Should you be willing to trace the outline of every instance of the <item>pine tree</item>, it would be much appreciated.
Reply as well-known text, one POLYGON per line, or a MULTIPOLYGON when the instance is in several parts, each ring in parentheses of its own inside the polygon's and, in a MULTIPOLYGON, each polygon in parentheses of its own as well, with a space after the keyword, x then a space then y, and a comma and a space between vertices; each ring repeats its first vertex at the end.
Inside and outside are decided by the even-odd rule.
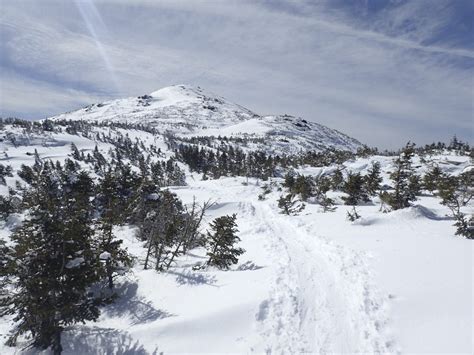
POLYGON ((330 177, 320 175, 314 178, 313 179, 313 188, 312 193, 313 195, 319 203, 326 198, 326 194, 331 188, 332 182, 330 177))
POLYGON ((319 200, 319 202, 322 208, 324 213, 327 212, 333 212, 337 209, 336 208, 334 205, 334 201, 333 199, 326 196, 323 197, 323 198, 319 200))
POLYGON ((179 243, 185 223, 184 208, 181 202, 174 193, 167 190, 156 192, 151 192, 151 190, 143 190, 140 196, 143 201, 140 205, 141 210, 138 214, 142 217, 137 221, 139 228, 139 237, 146 242, 147 253, 144 263, 144 268, 147 269, 151 262, 151 259, 155 258, 155 269, 159 271, 167 268, 168 263, 175 245, 179 243))
POLYGON ((390 176, 394 184, 393 189, 394 189, 393 193, 387 193, 387 202, 393 210, 405 208, 410 206, 411 202, 416 200, 420 188, 419 179, 414 172, 411 161, 415 152, 414 147, 415 145, 408 142, 399 157, 395 161, 395 166, 396 170, 391 173, 390 176))
POLYGON ((13 282, 12 292, 0 300, 1 314, 14 315, 15 327, 8 344, 15 344, 17 337, 30 332, 32 339, 31 346, 41 349, 51 348, 54 354, 60 354, 62 350, 61 341, 61 333, 66 326, 87 320, 95 320, 99 315, 100 299, 93 298, 89 291, 90 287, 99 280, 99 268, 91 246, 92 242, 91 216, 89 204, 90 181, 87 175, 82 173, 72 185, 62 185, 60 177, 49 164, 45 164, 41 176, 37 179, 34 189, 29 197, 30 209, 30 217, 12 236, 14 246, 11 256, 11 265, 16 265, 8 268, 13 282))
POLYGON ((364 177, 365 183, 365 189, 369 196, 374 196, 378 193, 380 189, 380 185, 383 181, 381 175, 381 167, 379 162, 373 162, 367 173, 368 174, 364 177))
POLYGON ((469 221, 467 217, 464 213, 458 213, 455 217, 456 223, 455 221, 454 225, 456 229, 455 235, 458 235, 466 237, 468 239, 474 239, 474 216, 470 216, 469 221))
MULTIPOLYGON (((8 296, 9 290, 7 286, 11 284, 11 280, 9 278, 10 273, 12 272, 8 269, 15 266, 11 262, 12 248, 8 246, 4 240, 0 239, 0 307, 2 304, 1 300, 8 296)), ((3 312, 0 308, 0 314, 3 312)))
POLYGON ((296 215, 304 209, 305 207, 304 203, 301 203, 301 201, 297 199, 295 195, 290 193, 285 196, 281 196, 278 201, 278 206, 282 211, 280 212, 289 215, 296 215))
POLYGON ((291 171, 285 175, 284 180, 283 186, 289 188, 290 190, 290 192, 293 188, 295 183, 295 173, 291 171))
POLYGON ((113 232, 113 226, 112 221, 106 213, 101 219, 99 223, 99 234, 95 244, 96 253, 98 256, 100 261, 103 265, 103 274, 107 281, 107 285, 110 290, 114 288, 114 280, 115 276, 125 273, 129 269, 132 264, 132 259, 127 250, 122 247, 123 240, 116 238, 113 232))
POLYGON ((435 191, 440 183, 443 176, 443 172, 441 170, 438 166, 434 166, 431 170, 426 173, 423 178, 423 185, 425 189, 432 193, 435 191))
POLYGON ((344 177, 341 169, 339 168, 335 170, 331 178, 331 185, 332 189, 337 191, 342 189, 342 188, 344 181, 344 177))
POLYGON ((83 156, 80 152, 77 147, 74 143, 71 143, 71 148, 72 154, 71 152, 71 157, 76 160, 83 160, 83 156))
POLYGON ((221 269, 228 269, 232 264, 236 264, 238 261, 238 257, 245 251, 241 248, 235 247, 235 245, 240 239, 236 234, 238 231, 236 221, 236 214, 224 216, 214 219, 214 221, 210 223, 211 232, 208 231, 208 251, 207 255, 209 256, 208 265, 215 266, 221 269))
POLYGON ((311 177, 302 175, 298 175, 296 178, 294 183, 290 191, 295 194, 299 195, 300 196, 302 201, 307 201, 307 199, 313 195, 313 181, 311 177))
POLYGON ((364 182, 364 177, 359 173, 355 173, 349 172, 348 176, 343 185, 343 190, 348 196, 342 197, 346 205, 357 205, 361 202, 367 202, 370 200, 365 189, 364 182))
POLYGON ((13 177, 11 165, 4 166, 3 164, 0 164, 0 185, 6 185, 6 181, 5 177, 13 177))
POLYGON ((105 173, 103 178, 99 182, 97 186, 97 196, 95 200, 96 208, 100 215, 104 218, 106 218, 107 222, 113 225, 117 225, 121 223, 123 210, 121 210, 121 203, 119 194, 118 187, 115 177, 112 171, 108 170, 105 173))
POLYGON ((439 194, 442 200, 441 203, 449 208, 455 221, 454 225, 457 229, 455 234, 464 236, 469 239, 473 239, 474 228, 473 227, 473 221, 472 217, 468 220, 466 216, 462 211, 461 208, 467 205, 470 200, 474 198, 474 171, 469 171, 461 174, 459 177, 451 176, 444 176, 438 186, 439 194))

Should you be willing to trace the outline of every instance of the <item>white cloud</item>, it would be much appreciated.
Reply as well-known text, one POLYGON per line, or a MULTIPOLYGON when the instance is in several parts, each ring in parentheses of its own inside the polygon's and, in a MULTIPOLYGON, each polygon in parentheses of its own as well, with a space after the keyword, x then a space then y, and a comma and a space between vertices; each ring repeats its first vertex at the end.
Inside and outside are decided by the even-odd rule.
MULTIPOLYGON (((368 144, 393 147, 402 145, 409 136, 419 142, 443 139, 456 132, 471 139, 473 52, 470 48, 451 47, 424 43, 427 33, 393 33, 410 11, 405 7, 395 9, 393 28, 376 31, 371 27, 349 18, 341 11, 329 11, 328 6, 289 3, 305 15, 279 9, 271 3, 257 3, 249 1, 159 1, 137 0, 133 2, 104 0, 93 2, 82 0, 82 9, 54 1, 38 2, 29 1, 6 5, 0 21, 3 45, 2 66, 8 75, 8 84, 2 86, 1 111, 28 115, 44 110, 46 114, 107 98, 143 94, 171 84, 186 83, 201 86, 261 113, 288 113, 303 116, 351 134, 368 144), (16 96, 21 91, 31 99, 22 107, 16 96), (36 98, 37 88, 41 88, 41 100, 36 98)), ((441 28, 442 15, 432 11, 432 28, 441 28)))

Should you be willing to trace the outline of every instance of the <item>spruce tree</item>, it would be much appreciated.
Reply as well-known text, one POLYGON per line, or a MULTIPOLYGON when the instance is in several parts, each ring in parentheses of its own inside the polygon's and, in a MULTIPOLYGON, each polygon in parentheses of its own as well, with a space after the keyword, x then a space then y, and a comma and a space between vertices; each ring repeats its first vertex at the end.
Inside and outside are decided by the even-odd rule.
POLYGON ((319 200, 319 202, 322 208, 323 213, 328 212, 333 212, 337 209, 336 208, 334 205, 334 201, 333 199, 326 196, 323 197, 323 198, 319 200))
POLYGON ((15 327, 9 340, 9 344, 15 344, 17 337, 29 332, 32 339, 31 346, 40 349, 51 348, 54 354, 60 354, 62 350, 61 341, 61 333, 66 326, 79 322, 98 319, 100 299, 94 299, 88 289, 99 280, 99 269, 92 247, 91 215, 88 200, 90 184, 89 178, 85 174, 79 175, 77 181, 70 185, 61 183, 61 177, 46 163, 41 174, 35 184, 34 191, 29 195, 30 211, 29 217, 24 223, 12 236, 14 247, 12 252, 9 270, 13 282, 12 292, 1 300, 2 314, 14 315, 15 327))
POLYGON ((343 190, 348 196, 342 197, 346 205, 357 205, 361 202, 367 202, 370 200, 365 189, 364 182, 364 177, 359 173, 355 173, 349 172, 349 173, 343 185, 343 190))
POLYGON ((468 171, 457 177, 453 176, 444 176, 438 186, 439 194, 442 200, 441 203, 449 208, 455 221, 454 225, 457 229, 455 234, 464 236, 469 239, 474 239, 474 234, 473 219, 472 217, 468 219, 461 209, 469 203, 474 197, 474 171, 468 171))
POLYGON ((333 190, 337 191, 341 189, 343 189, 342 188, 344 181, 344 177, 341 168, 337 168, 334 172, 331 178, 331 186, 333 190))
POLYGON ((172 257, 174 248, 180 240, 185 223, 184 208, 182 203, 176 195, 168 190, 155 192, 149 189, 144 187, 140 195, 141 202, 135 212, 139 218, 135 220, 139 227, 139 237, 146 242, 147 251, 144 263, 144 269, 147 269, 151 263, 152 259, 155 259, 155 270, 160 271, 168 267, 169 257, 172 257))
POLYGON ((298 175, 296 178, 294 183, 290 191, 295 194, 297 194, 300 196, 302 201, 307 201, 307 199, 313 195, 313 181, 311 177, 302 175, 298 175))
POLYGON ((245 251, 241 248, 235 247, 235 244, 241 239, 236 235, 238 231, 236 221, 236 215, 234 214, 230 216, 228 215, 216 218, 210 225, 211 232, 208 231, 208 251, 207 255, 209 256, 208 265, 215 266, 221 269, 228 269, 232 264, 236 264, 238 261, 238 257, 245 251))
POLYGON ((305 207, 304 203, 301 203, 301 201, 297 199, 295 195, 290 193, 285 196, 281 196, 278 201, 278 207, 282 210, 281 213, 289 215, 296 215, 304 209, 305 207))
POLYGON ((395 161, 395 170, 389 175, 393 182, 393 192, 386 195, 387 201, 391 208, 395 210, 405 208, 410 206, 411 202, 416 200, 416 196, 419 192, 420 187, 419 183, 419 179, 415 174, 412 164, 412 159, 415 152, 414 147, 415 145, 409 142, 402 151, 399 157, 395 161))
POLYGON ((435 191, 440 183, 443 176, 443 172, 441 170, 438 166, 434 166, 431 170, 426 173, 423 178, 423 185, 425 189, 432 193, 435 191))
POLYGON ((71 157, 76 160, 83 160, 83 154, 78 150, 77 146, 73 143, 71 143, 71 157))
POLYGON ((95 242, 95 249, 100 261, 103 265, 102 273, 105 277, 107 281, 107 286, 111 291, 114 287, 114 280, 115 276, 125 273, 129 269, 132 264, 132 259, 127 250, 122 247, 123 240, 116 238, 113 232, 113 226, 112 221, 106 214, 101 219, 99 223, 99 234, 95 242))
POLYGON ((379 162, 373 162, 371 166, 368 171, 366 176, 364 176, 365 184, 365 189, 369 196, 374 196, 378 193, 380 189, 380 185, 382 182, 381 171, 381 167, 379 162))

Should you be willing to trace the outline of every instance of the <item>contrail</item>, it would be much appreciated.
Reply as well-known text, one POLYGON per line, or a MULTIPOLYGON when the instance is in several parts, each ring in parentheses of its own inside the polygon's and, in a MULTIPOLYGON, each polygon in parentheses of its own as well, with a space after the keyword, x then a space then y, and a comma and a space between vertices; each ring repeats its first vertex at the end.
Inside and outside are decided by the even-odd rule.
POLYGON ((110 78, 114 85, 117 92, 121 93, 122 91, 113 65, 102 43, 98 34, 97 27, 101 34, 107 34, 107 29, 97 8, 92 0, 75 0, 76 7, 78 8, 82 18, 87 27, 88 30, 94 41, 100 55, 110 75, 110 78))

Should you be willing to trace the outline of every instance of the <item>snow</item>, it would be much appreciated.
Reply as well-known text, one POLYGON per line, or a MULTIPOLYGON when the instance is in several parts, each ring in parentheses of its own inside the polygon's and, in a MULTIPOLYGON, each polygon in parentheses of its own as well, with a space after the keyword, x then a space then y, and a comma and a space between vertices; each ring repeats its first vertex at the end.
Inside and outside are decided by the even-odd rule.
POLYGON ((149 95, 153 97, 153 99, 158 101, 156 106, 159 107, 178 105, 184 102, 199 102, 198 98, 194 95, 191 95, 192 91, 190 90, 181 90, 187 88, 184 84, 175 86, 163 88, 154 92, 149 95))
POLYGON ((108 252, 103 252, 99 255, 99 259, 102 260, 107 260, 111 258, 111 254, 108 252))
POLYGON ((202 129, 192 133, 193 135, 200 136, 227 136, 250 135, 264 135, 269 132, 273 130, 272 126, 268 123, 267 124, 263 118, 254 118, 241 122, 221 128, 211 129, 202 129))
MULTIPOLYGON (((143 354, 160 353, 264 353, 288 354, 301 353, 472 353, 473 245, 471 241, 454 236, 453 220, 446 216, 449 211, 434 196, 421 196, 412 208, 381 214, 378 203, 356 207, 362 219, 350 224, 346 219, 347 206, 339 205, 334 213, 321 213, 319 205, 309 203, 299 216, 283 216, 277 209, 277 200, 282 192, 272 191, 263 202, 258 200, 262 183, 253 179, 235 178, 201 181, 198 174, 187 174, 188 186, 170 188, 186 202, 211 200, 215 203, 205 217, 203 229, 216 217, 236 213, 241 247, 246 250, 237 264, 229 271, 195 268, 206 263, 206 252, 202 247, 192 250, 165 273, 143 269, 141 263, 146 251, 142 242, 135 238, 135 228, 131 226, 116 227, 114 231, 137 261, 131 272, 118 278, 118 291, 122 296, 114 304, 104 307, 98 322, 68 327, 63 338, 64 354, 123 353, 143 354)), ((30 145, 15 147, 0 141, 0 152, 8 152, 8 158, 0 163, 11 165, 15 171, 23 164, 32 164, 34 158, 31 154, 36 149, 42 159, 64 160, 70 153, 71 141, 81 150, 92 151, 96 144, 105 156, 111 145, 64 133, 30 137, 30 145)), ((289 131, 295 121, 281 116, 267 118, 253 117, 222 127, 224 134, 238 135, 244 133, 267 134, 265 120, 289 131)), ((158 105, 175 109, 204 94, 178 88, 153 93, 149 108, 158 105)), ((385 184, 389 184, 388 173, 393 167, 393 157, 373 156, 343 163, 343 171, 366 172, 374 160, 380 162, 385 184)), ((445 171, 455 175, 472 168, 469 158, 446 153, 430 157, 445 171)), ((122 133, 160 147, 167 157, 171 156, 162 137, 136 130, 116 130, 122 133)), ((17 348, 6 347, 3 342, 12 326, 10 317, 0 318, 0 354, 21 353, 22 342, 17 348)), ((332 167, 300 167, 297 172, 314 176, 336 169, 332 167)), ((21 216, 14 216, 0 231, 0 237, 7 239, 12 227, 21 223, 21 216)), ((94 115, 109 114, 117 101, 93 109, 94 115)), ((69 261, 66 267, 78 267, 84 260, 81 256, 69 261)), ((418 173, 424 173, 429 167, 415 158, 418 173)), ((301 144, 312 138, 302 133, 297 139, 301 144)), ((0 194, 8 193, 6 186, 0 186, 0 194)), ((6 180, 13 187, 16 176, 6 180)), ((466 213, 473 213, 472 205, 464 209, 466 213)), ((71 113, 77 119, 86 113, 71 113)), ((272 137, 267 144, 278 145, 272 137)), ((110 256, 103 252, 100 259, 110 256)), ((96 128, 108 132, 110 128, 96 128)))
POLYGON ((259 149, 274 153, 296 153, 302 150, 309 149, 318 151, 330 147, 345 150, 355 151, 363 145, 356 140, 330 128, 287 115, 277 116, 261 116, 250 110, 227 100, 222 97, 188 85, 176 85, 160 89, 145 96, 114 100, 92 105, 79 110, 62 114, 51 118, 51 120, 77 120, 145 124, 153 127, 161 133, 171 132, 178 136, 187 138, 195 137, 244 136, 251 138, 268 138, 256 144, 250 144, 250 149, 259 149))
MULTIPOLYGON (((416 207, 386 214, 380 213, 377 206, 361 206, 357 208, 367 223, 350 223, 344 220, 347 206, 339 206, 335 213, 319 213, 317 205, 308 205, 303 214, 295 217, 282 216, 275 208, 278 194, 273 192, 267 201, 257 201, 256 197, 260 189, 253 179, 246 187, 241 178, 227 178, 214 181, 201 181, 173 190, 189 203, 195 195, 199 201, 211 198, 217 202, 206 219, 237 212, 242 246, 246 251, 233 271, 194 271, 191 267, 204 261, 205 251, 198 248, 179 261, 179 265, 169 272, 160 274, 135 268, 133 276, 138 285, 136 298, 150 302, 161 316, 138 325, 136 319, 116 319, 104 315, 95 326, 126 330, 131 338, 140 342, 147 351, 184 352, 251 352, 296 353, 303 352, 364 353, 387 352, 419 353, 446 352, 469 353, 471 349, 472 247, 469 240, 453 237, 452 221, 445 217, 447 210, 433 197, 422 197, 416 207), (249 262, 257 267, 242 270, 249 262)), ((124 228, 122 233, 130 250, 137 255, 144 255, 142 245, 124 228)))
POLYGON ((69 269, 79 267, 83 262, 84 264, 85 260, 83 257, 77 257, 75 258, 70 260, 66 263, 65 267, 69 269))

